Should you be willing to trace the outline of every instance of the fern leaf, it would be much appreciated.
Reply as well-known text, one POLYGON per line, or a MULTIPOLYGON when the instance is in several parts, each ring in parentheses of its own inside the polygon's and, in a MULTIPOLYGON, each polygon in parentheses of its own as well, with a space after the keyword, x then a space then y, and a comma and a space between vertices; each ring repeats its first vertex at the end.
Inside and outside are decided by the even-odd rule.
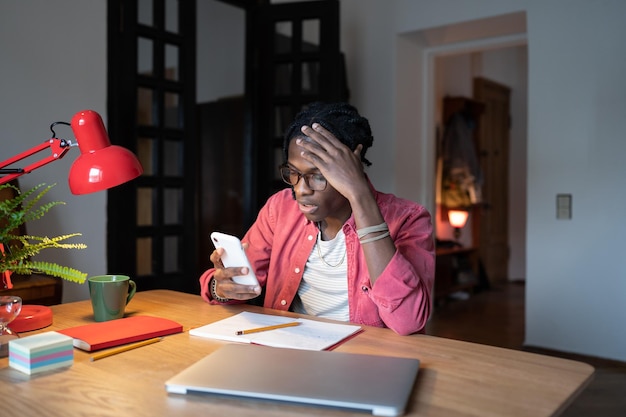
POLYGON ((20 261, 34 256, 44 249, 54 248, 63 249, 86 249, 87 245, 80 243, 60 243, 64 240, 77 236, 81 236, 80 232, 51 238, 46 237, 26 236, 15 236, 16 240, 22 243, 22 246, 15 245, 11 245, 9 250, 0 259, 0 271, 3 266, 8 266, 7 269, 11 269, 10 265, 12 265, 20 261), (33 244, 30 240, 37 242, 33 244))
POLYGON ((52 237, 23 236, 15 235, 14 231, 20 226, 28 221, 39 219, 53 207, 66 203, 57 201, 46 203, 36 206, 55 184, 48 186, 42 183, 22 193, 19 188, 9 184, 0 185, 0 189, 11 187, 18 192, 14 198, 6 200, 0 202, 0 217, 6 220, 0 228, 0 241, 5 247, 4 253, 0 254, 0 272, 10 270, 16 273, 28 275, 34 272, 38 272, 78 283, 84 283, 87 274, 75 269, 48 262, 32 261, 31 257, 37 255, 41 250, 50 248, 69 249, 86 249, 86 245, 82 243, 69 243, 65 241, 82 234, 76 233, 52 237))
POLYGON ((14 272, 22 274, 28 274, 34 272, 36 272, 61 278, 69 281, 81 284, 85 282, 87 274, 78 270, 64 266, 61 266, 57 264, 47 262, 33 261, 25 262, 21 265, 13 269, 14 272))
POLYGON ((8 184, 3 185, 0 188, 12 188, 18 192, 15 197, 0 202, 0 214, 7 220, 0 229, 0 242, 7 243, 5 236, 13 230, 21 225, 30 221, 39 219, 53 207, 59 205, 64 205, 64 202, 56 201, 47 203, 35 208, 34 207, 41 199, 44 195, 48 193, 56 184, 49 185, 29 200, 32 195, 46 185, 42 183, 22 193, 16 186, 8 184))

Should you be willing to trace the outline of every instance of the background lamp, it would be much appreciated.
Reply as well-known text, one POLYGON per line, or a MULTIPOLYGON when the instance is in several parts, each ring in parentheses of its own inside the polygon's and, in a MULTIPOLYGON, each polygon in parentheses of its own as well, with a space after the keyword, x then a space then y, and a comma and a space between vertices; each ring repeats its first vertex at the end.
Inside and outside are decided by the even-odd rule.
POLYGON ((71 123, 63 122, 53 123, 50 128, 54 136, 49 140, 9 159, 0 163, 0 174, 6 174, 0 178, 1 185, 53 161, 60 159, 69 151, 71 147, 78 146, 81 153, 72 165, 69 174, 69 183, 70 191, 74 194, 85 194, 105 190, 127 182, 137 177, 143 173, 143 169, 139 161, 133 153, 123 147, 112 145, 108 136, 101 117, 97 112, 90 110, 86 110, 76 113, 73 117, 71 123), (22 168, 5 168, 13 164, 48 148, 52 151, 49 156, 22 168), (70 125, 74 133, 77 143, 73 144, 71 141, 57 138, 53 128, 57 124, 70 125))
POLYGON ((454 228, 454 236, 457 242, 461 234, 461 230, 465 225, 469 215, 469 212, 464 210, 448 210, 448 217, 450 225, 454 228))

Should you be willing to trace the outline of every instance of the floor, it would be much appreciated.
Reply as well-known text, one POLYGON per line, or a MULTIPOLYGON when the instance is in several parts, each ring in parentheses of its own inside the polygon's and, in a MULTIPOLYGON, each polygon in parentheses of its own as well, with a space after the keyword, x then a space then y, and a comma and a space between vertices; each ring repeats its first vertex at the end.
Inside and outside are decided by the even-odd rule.
POLYGON ((514 349, 524 350, 583 361, 588 363, 596 368, 594 379, 591 383, 562 415, 564 417, 617 417, 626 415, 626 363, 558 352, 524 347, 524 304, 525 288, 523 282, 513 282, 477 292, 466 298, 463 293, 439 302, 427 327, 427 334, 514 349))

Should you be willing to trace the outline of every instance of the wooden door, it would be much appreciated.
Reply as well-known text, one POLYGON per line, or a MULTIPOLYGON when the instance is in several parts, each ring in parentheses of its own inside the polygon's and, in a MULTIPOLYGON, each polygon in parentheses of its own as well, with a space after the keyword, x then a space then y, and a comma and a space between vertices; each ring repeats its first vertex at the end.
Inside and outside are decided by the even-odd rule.
POLYGON ((508 184, 509 172, 508 168, 509 150, 510 110, 509 112, 510 88, 484 78, 474 78, 474 99, 483 103, 485 108, 481 116, 478 140, 480 164, 484 180, 482 191, 482 199, 479 238, 479 252, 482 263, 490 283, 502 282, 508 279, 508 263, 509 255, 508 232, 508 184))

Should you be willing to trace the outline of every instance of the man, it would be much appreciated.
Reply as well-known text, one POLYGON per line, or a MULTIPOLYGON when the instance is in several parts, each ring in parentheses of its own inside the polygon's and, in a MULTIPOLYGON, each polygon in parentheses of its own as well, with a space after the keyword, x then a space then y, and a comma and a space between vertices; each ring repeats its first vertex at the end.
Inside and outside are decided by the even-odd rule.
POLYGON ((258 297, 265 286, 264 307, 273 308, 379 327, 388 327, 402 335, 423 331, 431 311, 432 291, 434 280, 434 245, 431 216, 423 206, 374 189, 364 171, 364 165, 370 165, 365 155, 373 140, 368 120, 361 116, 355 108, 345 103, 313 103, 300 112, 285 134, 284 143, 285 164, 280 167, 281 178, 292 187, 271 196, 242 240, 247 247, 247 255, 259 281, 259 286, 236 284, 231 277, 245 274, 246 270, 240 267, 224 268, 221 262, 222 249, 215 250, 210 257, 215 266, 200 277, 201 295, 210 303, 238 303, 258 297))

